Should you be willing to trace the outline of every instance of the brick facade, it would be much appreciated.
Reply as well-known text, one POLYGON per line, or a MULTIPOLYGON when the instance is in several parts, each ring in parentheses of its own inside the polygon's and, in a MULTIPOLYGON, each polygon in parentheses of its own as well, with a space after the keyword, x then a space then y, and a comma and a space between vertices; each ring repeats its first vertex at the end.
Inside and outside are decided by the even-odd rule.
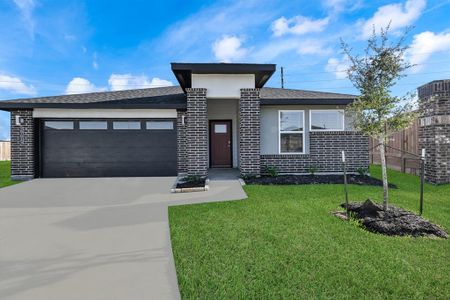
POLYGON ((239 103, 239 151, 240 173, 244 175, 246 174, 259 175, 260 173, 260 89, 241 89, 241 95, 239 103))
POLYGON ((187 98, 186 125, 186 149, 187 161, 186 168, 188 175, 206 176, 208 168, 208 127, 207 108, 206 89, 202 88, 186 88, 187 98))
POLYGON ((187 166, 186 143, 186 113, 183 111, 177 111, 177 152, 178 158, 177 156, 178 166, 178 173, 186 173, 187 171, 187 166), (183 122, 183 117, 184 119, 184 125, 183 122))
POLYGON ((450 183, 450 80, 440 80, 431 82, 418 88, 420 110, 419 145, 420 149, 425 148, 426 152, 425 177, 427 181, 438 184, 445 183, 450 183))
POLYGON ((261 170, 263 173, 266 166, 272 166, 277 168, 280 173, 308 173, 308 170, 311 166, 317 168, 317 172, 330 173, 337 173, 342 172, 341 153, 343 149, 346 153, 348 172, 356 172, 357 168, 362 167, 368 167, 369 163, 369 138, 356 132, 350 131, 337 131, 335 132, 310 132, 310 154, 298 154, 288 155, 284 154, 268 155, 261 155, 261 170))
POLYGON ((32 110, 15 110, 11 112, 11 178, 14 180, 28 180, 34 178, 35 174, 35 150, 34 131, 35 127, 32 110), (24 123, 21 125, 16 125, 16 116, 22 118, 24 123))

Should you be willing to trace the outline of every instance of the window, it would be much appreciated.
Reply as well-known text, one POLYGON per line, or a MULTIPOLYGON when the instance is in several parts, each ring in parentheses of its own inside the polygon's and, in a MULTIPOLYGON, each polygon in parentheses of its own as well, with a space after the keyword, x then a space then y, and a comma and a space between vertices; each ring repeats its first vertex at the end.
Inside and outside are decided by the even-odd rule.
POLYGON ((174 128, 174 126, 173 121, 147 121, 146 123, 146 127, 147 129, 156 130, 173 130, 174 128))
POLYGON ((282 154, 304 154, 304 111, 294 110, 280 110, 279 113, 279 152, 282 154))
POLYGON ((45 129, 62 130, 73 130, 74 128, 74 122, 72 121, 45 121, 45 129))
POLYGON ((141 129, 141 125, 140 121, 114 121, 113 124, 113 129, 116 130, 139 130, 141 129))
POLYGON ((214 133, 227 133, 227 125, 221 124, 215 124, 214 127, 214 133))
POLYGON ((344 131, 344 110, 310 110, 310 131, 344 131))
POLYGON ((79 124, 79 129, 82 130, 106 130, 107 128, 107 121, 80 121, 79 124))

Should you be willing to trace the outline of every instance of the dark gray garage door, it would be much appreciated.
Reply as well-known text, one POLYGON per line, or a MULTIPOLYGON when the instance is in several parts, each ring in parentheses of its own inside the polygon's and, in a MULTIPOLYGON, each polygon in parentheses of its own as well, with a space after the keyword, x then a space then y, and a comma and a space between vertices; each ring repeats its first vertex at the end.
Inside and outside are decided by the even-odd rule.
POLYGON ((41 177, 106 177, 129 176, 172 176, 177 174, 177 150, 176 123, 174 119, 164 120, 65 120, 42 120, 41 149, 41 177))

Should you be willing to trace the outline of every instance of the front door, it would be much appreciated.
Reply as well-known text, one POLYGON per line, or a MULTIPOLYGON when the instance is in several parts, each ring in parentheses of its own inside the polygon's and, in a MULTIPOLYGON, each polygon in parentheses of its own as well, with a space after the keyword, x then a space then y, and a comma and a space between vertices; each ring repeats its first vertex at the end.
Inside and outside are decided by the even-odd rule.
POLYGON ((232 167, 232 147, 231 120, 226 120, 224 121, 210 121, 210 163, 211 167, 232 167))

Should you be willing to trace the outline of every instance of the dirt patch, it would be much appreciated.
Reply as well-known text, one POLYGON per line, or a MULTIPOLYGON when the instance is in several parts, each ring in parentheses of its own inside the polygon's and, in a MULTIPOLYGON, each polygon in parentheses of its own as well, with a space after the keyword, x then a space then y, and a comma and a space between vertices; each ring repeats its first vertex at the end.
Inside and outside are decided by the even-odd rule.
MULTIPOLYGON (((393 236, 411 236, 415 237, 424 236, 444 238, 448 238, 448 233, 439 226, 430 222, 419 216, 409 211, 399 208, 395 206, 389 205, 387 210, 384 210, 382 205, 374 203, 369 199, 364 202, 357 202, 349 203, 348 207, 350 212, 361 221, 362 225, 368 230, 372 232, 393 236)), ((344 202, 341 207, 345 208, 346 206, 344 202)))
MULTIPOLYGON (((251 184, 268 185, 291 185, 314 184, 343 184, 344 182, 343 175, 313 175, 315 176, 307 175, 281 175, 276 177, 264 176, 252 178, 246 178, 244 183, 251 185, 251 184)), ((381 186, 383 185, 381 180, 368 176, 352 175, 348 175, 347 180, 349 184, 381 186)), ((389 184, 389 188, 397 188, 397 186, 393 184, 389 184)))

